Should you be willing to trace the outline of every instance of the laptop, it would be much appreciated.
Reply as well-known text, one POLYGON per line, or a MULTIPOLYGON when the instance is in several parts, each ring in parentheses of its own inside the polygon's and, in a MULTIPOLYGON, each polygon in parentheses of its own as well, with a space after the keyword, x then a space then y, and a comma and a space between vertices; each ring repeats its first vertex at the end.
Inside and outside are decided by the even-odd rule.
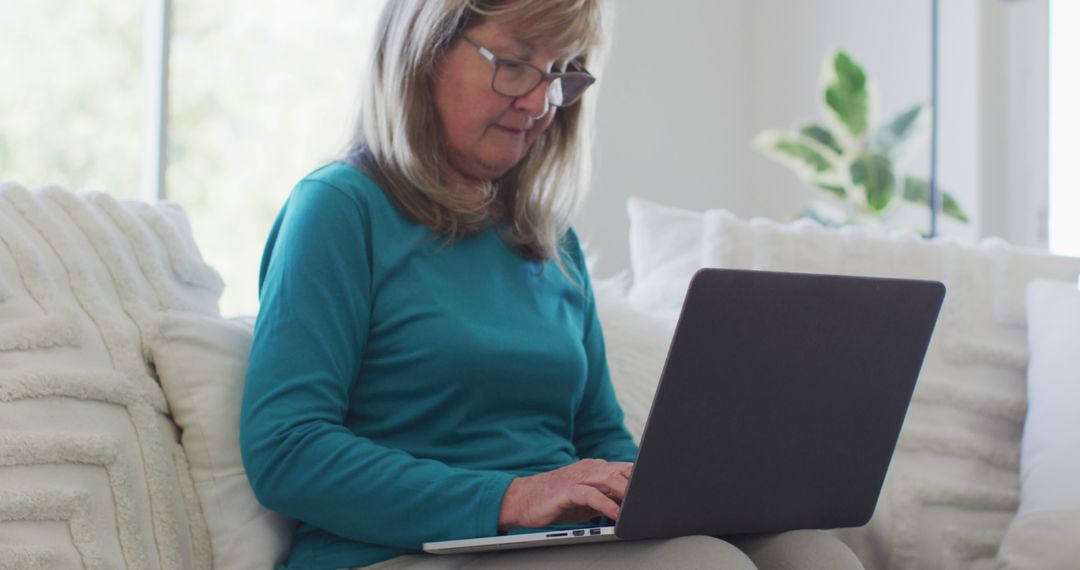
POLYGON ((702 268, 691 280, 643 433, 635 466, 615 525, 424 543, 424 552, 454 553, 695 535, 716 536, 861 526, 872 516, 946 291, 943 283, 932 281, 702 268))

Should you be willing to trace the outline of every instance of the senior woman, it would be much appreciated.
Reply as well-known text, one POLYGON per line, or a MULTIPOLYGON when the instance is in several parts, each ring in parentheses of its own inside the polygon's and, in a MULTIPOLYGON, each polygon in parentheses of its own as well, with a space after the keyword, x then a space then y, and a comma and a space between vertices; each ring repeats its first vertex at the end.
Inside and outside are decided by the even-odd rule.
POLYGON ((242 408, 241 439, 244 461, 255 494, 267 507, 299 521, 286 568, 328 569, 372 565, 381 568, 604 568, 734 568, 773 567, 859 568, 851 552, 828 535, 806 531, 741 541, 741 550, 722 540, 701 536, 487 554, 436 556, 416 553, 423 542, 484 536, 606 517, 616 520, 636 453, 609 380, 602 334, 580 245, 568 224, 588 171, 589 123, 581 98, 594 79, 588 70, 602 44, 606 14, 599 0, 390 0, 380 20, 370 75, 353 143, 345 158, 312 172, 296 186, 271 229, 260 272, 260 303, 242 408))

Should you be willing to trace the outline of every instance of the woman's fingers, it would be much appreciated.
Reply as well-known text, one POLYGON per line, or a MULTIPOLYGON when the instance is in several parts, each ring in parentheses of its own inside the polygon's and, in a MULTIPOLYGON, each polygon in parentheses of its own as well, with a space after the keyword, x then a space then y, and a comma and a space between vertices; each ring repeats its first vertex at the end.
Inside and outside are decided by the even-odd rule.
POLYGON ((600 468, 606 472, 611 472, 618 473, 623 477, 628 479, 632 476, 634 465, 633 463, 625 462, 609 462, 600 466, 600 468))
POLYGON ((578 485, 574 489, 571 499, 574 503, 582 506, 586 506, 599 513, 613 520, 618 518, 619 510, 619 506, 616 502, 594 487, 586 485, 578 485))
POLYGON ((593 480, 585 481, 584 484, 590 485, 616 501, 621 503, 625 495, 628 484, 628 480, 621 471, 609 473, 603 480, 593 480))
POLYGON ((632 463, 620 463, 612 462, 597 466, 594 470, 593 474, 584 482, 599 488, 607 494, 615 496, 621 501, 625 495, 633 465, 632 463))
POLYGON ((518 526, 534 528, 544 526, 553 522, 578 522, 600 515, 613 519, 617 518, 627 487, 633 464, 622 462, 608 462, 596 459, 586 459, 556 470, 514 480, 507 492, 500 510, 500 528, 518 526))

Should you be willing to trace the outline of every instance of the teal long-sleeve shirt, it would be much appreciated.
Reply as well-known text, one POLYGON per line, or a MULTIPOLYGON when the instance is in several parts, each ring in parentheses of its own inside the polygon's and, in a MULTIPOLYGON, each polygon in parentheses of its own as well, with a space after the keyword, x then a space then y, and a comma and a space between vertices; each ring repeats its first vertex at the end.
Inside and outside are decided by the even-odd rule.
POLYGON ((523 259, 501 240, 496 228, 450 243, 400 213, 377 184, 349 164, 335 163, 316 170, 298 183, 272 226, 260 272, 260 301, 242 406, 240 437, 244 464, 256 496, 266 507, 300 521, 286 568, 322 569, 366 565, 420 549, 422 542, 496 535, 501 499, 512 478, 555 469, 586 457, 633 462, 637 450, 626 428, 609 379, 602 334, 581 249, 572 231, 564 241, 569 279, 550 261, 543 264, 523 259))

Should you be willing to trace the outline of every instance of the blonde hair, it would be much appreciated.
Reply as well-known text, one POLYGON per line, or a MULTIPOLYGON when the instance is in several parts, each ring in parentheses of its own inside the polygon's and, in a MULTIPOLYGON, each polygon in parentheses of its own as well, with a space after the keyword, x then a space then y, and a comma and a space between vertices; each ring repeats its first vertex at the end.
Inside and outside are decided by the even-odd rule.
POLYGON ((498 21, 526 41, 541 40, 576 55, 575 60, 588 67, 598 65, 605 47, 610 16, 604 0, 388 0, 379 20, 366 88, 361 98, 360 112, 347 151, 347 159, 373 176, 399 208, 410 217, 451 241, 489 228, 492 220, 480 212, 490 209, 508 228, 502 237, 524 257, 539 261, 551 259, 565 271, 559 252, 560 241, 583 198, 590 174, 593 98, 588 94, 575 106, 558 109, 550 126, 538 136, 524 158, 503 176, 486 184, 479 196, 458 192, 448 183, 445 139, 432 97, 432 83, 437 62, 463 31, 487 18, 498 21))

